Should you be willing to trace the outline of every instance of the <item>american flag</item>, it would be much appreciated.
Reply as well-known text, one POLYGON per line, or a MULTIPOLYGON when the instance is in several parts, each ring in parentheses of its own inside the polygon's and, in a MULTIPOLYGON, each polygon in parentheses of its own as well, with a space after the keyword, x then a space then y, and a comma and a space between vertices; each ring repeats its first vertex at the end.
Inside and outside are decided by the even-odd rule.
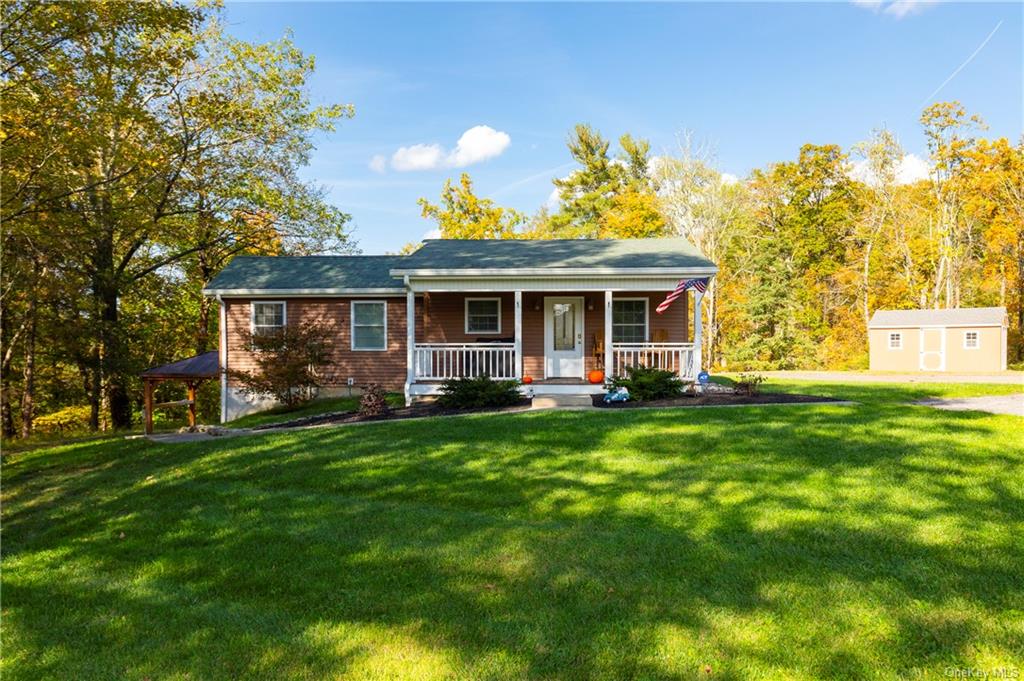
POLYGON ((666 299, 657 306, 656 311, 659 315, 666 311, 672 303, 688 289, 693 289, 701 293, 705 293, 707 286, 708 278, 697 278, 695 279, 689 279, 681 280, 674 290, 666 297, 666 299))

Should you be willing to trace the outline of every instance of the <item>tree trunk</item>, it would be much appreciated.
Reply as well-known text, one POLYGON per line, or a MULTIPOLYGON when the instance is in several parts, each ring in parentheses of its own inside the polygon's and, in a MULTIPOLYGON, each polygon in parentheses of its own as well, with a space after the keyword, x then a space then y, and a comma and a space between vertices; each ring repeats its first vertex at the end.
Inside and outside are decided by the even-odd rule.
POLYGON ((105 384, 105 396, 108 402, 111 427, 115 429, 128 429, 131 425, 131 405, 126 386, 125 365, 125 358, 121 342, 118 303, 118 293, 116 285, 110 285, 103 288, 100 293, 101 315, 102 373, 105 384))
POLYGON ((211 301, 205 294, 200 300, 197 327, 195 350, 197 355, 204 353, 209 349, 209 329, 211 301))
POLYGON ((873 241, 869 241, 865 246, 862 277, 863 299, 863 316, 866 327, 870 320, 870 303, 869 299, 870 285, 870 258, 873 245, 873 241))
POLYGON ((13 438, 16 434, 11 404, 11 396, 12 388, 10 380, 10 366, 13 355, 10 345, 16 341, 16 337, 11 337, 9 330, 9 310, 5 308, 0 316, 0 339, 4 348, 3 365, 0 369, 0 428, 5 439, 13 438))
POLYGON ((102 385, 101 360, 101 354, 99 342, 94 342, 91 365, 89 369, 90 373, 89 387, 90 415, 89 423, 91 431, 95 432, 99 430, 100 424, 100 412, 102 385))
MULTIPOLYGON (((99 387, 94 377, 94 390, 98 393, 92 398, 105 401, 108 408, 110 425, 115 429, 125 429, 131 426, 131 407, 127 392, 125 376, 125 358, 121 344, 121 332, 118 306, 119 288, 115 267, 113 228, 105 225, 99 238, 94 242, 92 294, 94 299, 94 307, 99 323, 99 387)), ((110 211, 106 201, 101 201, 102 212, 110 211)))
POLYGON ((1024 360, 1024 239, 1020 238, 1024 235, 1024 231, 1018 232, 1017 255, 1017 275, 1016 279, 1017 287, 1016 295, 1017 299, 1017 329, 1018 333, 1017 360, 1024 360))
POLYGON ((35 375, 34 370, 36 342, 37 318, 37 297, 34 293, 30 298, 27 312, 28 318, 27 334, 25 338, 23 376, 23 385, 21 405, 21 437, 26 438, 30 436, 32 431, 34 415, 34 389, 35 375))

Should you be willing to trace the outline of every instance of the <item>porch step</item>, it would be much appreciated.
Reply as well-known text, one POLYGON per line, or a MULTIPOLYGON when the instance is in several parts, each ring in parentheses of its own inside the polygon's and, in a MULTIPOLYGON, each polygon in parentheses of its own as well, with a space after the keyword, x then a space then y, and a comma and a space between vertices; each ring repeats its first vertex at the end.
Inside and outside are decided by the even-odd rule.
POLYGON ((593 403, 590 395, 568 394, 556 394, 552 395, 534 396, 531 409, 573 408, 588 407, 593 407, 593 403))

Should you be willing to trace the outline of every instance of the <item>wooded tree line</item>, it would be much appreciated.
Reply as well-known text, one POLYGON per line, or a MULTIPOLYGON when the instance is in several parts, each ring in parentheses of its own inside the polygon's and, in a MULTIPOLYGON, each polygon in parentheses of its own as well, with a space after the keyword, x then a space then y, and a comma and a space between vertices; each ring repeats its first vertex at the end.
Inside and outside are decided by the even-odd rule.
POLYGON ((567 148, 580 167, 554 182, 560 199, 554 209, 542 208, 532 219, 474 195, 470 177, 464 174, 458 186, 447 182, 438 205, 421 198, 424 216, 435 220, 445 238, 635 238, 683 235, 720 266, 704 300, 706 361, 710 367, 736 369, 867 368, 867 322, 875 309, 1007 306, 1010 318, 1010 363, 1024 361, 1024 281, 1024 142, 980 137, 985 124, 957 102, 941 102, 926 108, 919 118, 929 151, 929 177, 905 182, 899 175, 905 152, 893 133, 881 128, 848 151, 831 144, 805 144, 794 159, 772 163, 741 180, 722 174, 710 153, 682 135, 677 149, 652 157, 648 142, 623 135, 617 155, 610 152, 610 142, 589 126, 580 124, 570 135, 567 148))
POLYGON ((313 135, 354 114, 351 105, 312 106, 305 87, 315 63, 286 39, 266 44, 247 43, 225 35, 216 6, 117 1, 49 2, 18 0, 3 3, 0 36, 2 59, 0 152, 3 161, 0 212, 2 223, 2 413, 0 426, 6 436, 30 434, 35 416, 72 405, 87 405, 90 427, 127 427, 138 404, 140 369, 216 347, 214 303, 200 295, 201 287, 236 254, 349 250, 348 216, 326 202, 320 189, 299 179, 297 171, 307 160, 313 135))

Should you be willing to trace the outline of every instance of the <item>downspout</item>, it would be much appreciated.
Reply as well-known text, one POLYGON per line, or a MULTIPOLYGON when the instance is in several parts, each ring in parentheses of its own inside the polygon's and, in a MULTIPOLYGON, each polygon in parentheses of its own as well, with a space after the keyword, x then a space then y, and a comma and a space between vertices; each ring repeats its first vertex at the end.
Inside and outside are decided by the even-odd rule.
POLYGON ((220 422, 222 424, 226 422, 227 403, 227 354, 226 323, 226 309, 224 301, 221 295, 217 294, 215 297, 219 305, 219 322, 218 326, 219 346, 219 359, 221 403, 220 422))

